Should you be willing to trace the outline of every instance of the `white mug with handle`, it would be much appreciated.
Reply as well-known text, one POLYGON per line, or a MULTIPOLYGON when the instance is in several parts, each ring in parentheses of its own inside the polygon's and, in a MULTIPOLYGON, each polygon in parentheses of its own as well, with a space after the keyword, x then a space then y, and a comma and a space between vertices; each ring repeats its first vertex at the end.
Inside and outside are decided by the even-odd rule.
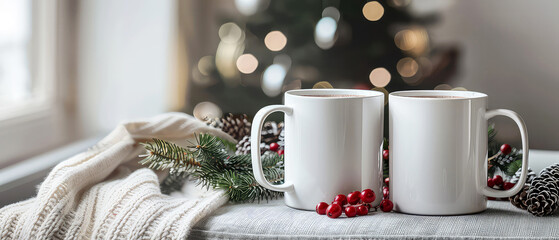
POLYGON ((476 213, 486 210, 486 197, 509 197, 520 191, 525 182, 528 164, 528 139, 526 127, 520 116, 513 111, 501 109, 487 111, 487 94, 467 91, 447 91, 419 90, 417 91, 404 91, 391 93, 389 97, 390 197, 394 204, 395 211, 406 213, 424 215, 454 215, 476 213), (521 132, 523 155, 520 180, 513 188, 503 191, 493 189, 487 186, 487 120, 499 115, 508 117, 515 121, 521 132))
POLYGON ((343 89, 309 89, 307 90, 293 90, 285 92, 285 104, 267 106, 258 111, 253 120, 251 140, 251 150, 253 170, 255 178, 260 185, 271 190, 283 192, 286 205, 297 209, 314 210, 317 203, 324 201, 329 203, 337 194, 347 194, 354 191, 370 188, 379 196, 373 205, 378 205, 380 201, 382 176, 381 150, 383 141, 383 126, 384 94, 376 91, 343 89), (285 170, 284 183, 280 185, 273 185, 266 179, 262 168, 260 146, 261 137, 260 132, 265 118, 270 114, 277 111, 285 112, 285 137, 284 162, 285 170))

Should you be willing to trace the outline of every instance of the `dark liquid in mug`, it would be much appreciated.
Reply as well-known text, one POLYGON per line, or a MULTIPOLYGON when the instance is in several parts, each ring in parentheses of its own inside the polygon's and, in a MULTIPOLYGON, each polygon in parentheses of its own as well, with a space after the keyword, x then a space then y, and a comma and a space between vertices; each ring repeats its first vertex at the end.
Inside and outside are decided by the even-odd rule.
POLYGON ((409 96, 407 97, 418 98, 435 98, 452 99, 460 99, 465 97, 455 96, 409 96))
POLYGON ((313 97, 330 98, 344 98, 361 97, 365 97, 362 95, 347 95, 337 94, 334 94, 330 95, 303 95, 301 96, 309 97, 313 97))

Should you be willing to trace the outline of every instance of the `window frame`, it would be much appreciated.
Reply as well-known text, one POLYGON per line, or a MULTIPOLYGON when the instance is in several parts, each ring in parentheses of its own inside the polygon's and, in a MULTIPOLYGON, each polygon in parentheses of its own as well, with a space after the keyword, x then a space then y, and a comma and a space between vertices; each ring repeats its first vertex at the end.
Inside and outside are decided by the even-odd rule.
POLYGON ((43 90, 34 93, 34 97, 28 101, 0 112, 0 143, 3 153, 0 158, 0 169, 50 149, 61 146, 75 139, 72 129, 73 124, 72 117, 72 107, 68 100, 72 98, 72 84, 67 80, 71 77, 68 71, 68 64, 72 59, 71 55, 74 38, 71 21, 74 4, 70 1, 50 1, 32 0, 32 44, 31 48, 32 54, 31 75, 34 87, 43 90))

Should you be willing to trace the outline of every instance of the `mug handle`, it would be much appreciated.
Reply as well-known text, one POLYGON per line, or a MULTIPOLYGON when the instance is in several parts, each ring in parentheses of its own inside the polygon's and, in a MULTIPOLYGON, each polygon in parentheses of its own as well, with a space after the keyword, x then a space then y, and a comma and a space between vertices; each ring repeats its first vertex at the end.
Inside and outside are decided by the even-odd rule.
POLYGON ((274 112, 278 111, 282 111, 287 115, 292 115, 293 109, 289 107, 282 105, 271 105, 263 108, 258 111, 255 116, 252 123, 251 134, 251 152, 253 172, 256 181, 263 187, 275 191, 282 192, 293 191, 293 184, 285 182, 279 185, 274 185, 269 182, 265 177, 262 167, 260 147, 261 135, 260 133, 262 128, 263 122, 267 116, 274 112))
MULTIPOLYGON (((522 160, 522 169, 520 178, 516 185, 512 188, 504 191, 500 190, 496 190, 487 186, 486 180, 482 181, 484 187, 482 189, 482 193, 487 196, 490 197, 500 198, 512 196, 517 193, 522 189, 525 184, 528 166, 528 154, 529 156, 528 138, 526 126, 524 122, 520 116, 515 112, 510 110, 502 109, 493 110, 487 111, 485 115, 486 119, 489 119, 496 116, 505 116, 511 118, 517 125, 520 131, 522 142, 523 155, 522 160)), ((481 165, 485 167, 485 162, 481 165)), ((481 174, 481 176, 486 176, 486 174, 481 174)), ((487 171, 487 167, 483 170, 487 171)), ((487 161, 485 158, 483 161, 487 161)))

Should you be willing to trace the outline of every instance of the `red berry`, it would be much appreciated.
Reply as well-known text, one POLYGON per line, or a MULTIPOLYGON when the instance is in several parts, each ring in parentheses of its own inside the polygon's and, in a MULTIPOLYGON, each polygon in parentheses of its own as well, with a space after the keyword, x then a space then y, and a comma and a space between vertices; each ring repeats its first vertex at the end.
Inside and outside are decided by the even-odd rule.
POLYGON ((284 151, 285 150, 281 149, 277 151, 278 155, 284 155, 284 151))
POLYGON ((392 211, 393 207, 393 203, 390 200, 386 199, 384 200, 382 200, 379 206, 382 211, 384 212, 388 212, 392 211))
POLYGON ((345 208, 344 211, 347 217, 355 217, 357 213, 357 211, 355 207, 353 206, 349 206, 345 208))
POLYGON ((387 187, 383 187, 383 198, 386 199, 389 197, 389 188, 387 187))
POLYGON ((495 184, 494 183, 493 179, 492 178, 488 178, 487 182, 487 186, 491 188, 493 188, 495 184))
POLYGON ((360 192, 358 191, 354 191, 356 192, 349 193, 347 196, 348 203, 353 205, 359 203, 360 199, 360 192))
POLYGON ((338 201, 334 201, 330 204, 335 205, 333 204, 338 205, 341 207, 344 205, 340 202, 338 201))
POLYGON ((384 150, 383 149, 382 154, 384 160, 388 160, 389 158, 389 150, 384 150))
POLYGON ((388 188, 389 184, 389 178, 388 177, 384 179, 385 184, 388 188))
POLYGON ((367 203, 364 203, 360 205, 367 207, 368 211, 369 210, 372 208, 371 204, 367 203))
POLYGON ((373 202, 376 198, 374 191, 373 191, 370 189, 366 189, 361 192, 361 200, 365 203, 369 203, 373 202))
POLYGON ((509 182, 505 182, 503 186, 503 189, 506 190, 513 188, 515 185, 514 183, 509 182))
POLYGON ((508 144, 503 144, 502 146, 501 144, 500 150, 502 154, 507 155, 511 153, 512 149, 510 145, 508 144))
POLYGON ((341 204, 341 206, 346 205, 348 202, 348 200, 346 196, 342 194, 340 194, 336 196, 334 200, 335 201, 340 202, 341 204))
POLYGON ((337 204, 331 204, 326 210, 326 215, 331 218, 337 218, 341 215, 342 211, 342 208, 337 204))
POLYGON ((494 185, 498 186, 502 186, 504 182, 502 177, 499 175, 495 175, 493 179, 493 181, 494 185))
POLYGON ((320 215, 325 215, 326 213, 326 209, 327 209, 329 205, 325 202, 320 202, 320 203, 316 205, 316 212, 320 215))
POLYGON ((279 148, 279 144, 275 143, 271 143, 269 146, 271 151, 277 151, 279 148))
POLYGON ((366 215, 368 214, 368 210, 369 210, 366 206, 360 205, 362 206, 358 206, 357 209, 357 215, 364 216, 362 215, 366 215))

